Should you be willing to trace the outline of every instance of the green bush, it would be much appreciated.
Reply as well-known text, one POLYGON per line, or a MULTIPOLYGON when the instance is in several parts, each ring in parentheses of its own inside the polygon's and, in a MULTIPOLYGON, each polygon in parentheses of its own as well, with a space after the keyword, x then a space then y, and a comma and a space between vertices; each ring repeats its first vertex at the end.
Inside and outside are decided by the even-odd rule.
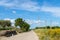
POLYGON ((0 28, 0 30, 12 30, 14 28, 10 27, 5 27, 7 28, 0 28))

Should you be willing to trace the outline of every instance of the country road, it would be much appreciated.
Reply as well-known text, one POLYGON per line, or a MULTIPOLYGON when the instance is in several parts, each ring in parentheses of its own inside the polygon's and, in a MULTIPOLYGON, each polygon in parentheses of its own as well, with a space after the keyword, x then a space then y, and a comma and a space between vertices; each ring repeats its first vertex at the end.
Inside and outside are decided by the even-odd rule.
POLYGON ((34 31, 30 31, 30 32, 21 33, 17 35, 10 37, 6 37, 0 38, 0 40, 39 40, 37 36, 34 31))

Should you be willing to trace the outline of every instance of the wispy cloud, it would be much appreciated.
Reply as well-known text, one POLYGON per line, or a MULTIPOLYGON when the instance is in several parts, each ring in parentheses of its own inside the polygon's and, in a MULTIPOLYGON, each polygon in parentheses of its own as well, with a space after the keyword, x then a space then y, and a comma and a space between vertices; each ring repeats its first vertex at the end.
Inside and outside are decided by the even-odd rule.
POLYGON ((34 2, 30 0, 12 0, 14 1, 11 0, 11 3, 10 0, 1 0, 0 2, 0 6, 4 6, 9 8, 16 9, 26 10, 31 11, 36 11, 40 9, 40 7, 38 7, 38 3, 34 2))
MULTIPOLYGON (((56 7, 50 6, 48 6, 52 4, 47 5, 49 4, 47 2, 43 2, 42 6, 41 7, 38 3, 31 0, 0 0, 0 6, 3 6, 11 9, 15 9, 24 10, 37 12, 37 11, 50 12, 53 16, 60 17, 60 7, 56 7)), ((13 11, 14 13, 16 12, 14 11, 13 11)))
POLYGON ((47 7, 43 6, 41 10, 42 11, 46 12, 50 12, 53 16, 60 17, 60 7, 47 7))
POLYGON ((53 22, 52 21, 51 26, 58 26, 60 23, 58 22, 53 22))
POLYGON ((30 24, 30 25, 34 24, 38 25, 37 24, 45 23, 45 21, 41 20, 34 20, 26 19, 26 22, 30 24))

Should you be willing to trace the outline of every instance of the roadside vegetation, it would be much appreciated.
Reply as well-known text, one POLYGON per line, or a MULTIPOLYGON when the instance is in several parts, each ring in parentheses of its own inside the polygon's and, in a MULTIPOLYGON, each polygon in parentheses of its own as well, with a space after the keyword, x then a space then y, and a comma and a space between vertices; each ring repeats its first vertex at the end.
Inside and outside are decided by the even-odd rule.
POLYGON ((29 31, 30 25, 26 22, 24 22, 26 21, 21 18, 17 18, 15 21, 14 26, 11 26, 12 24, 10 20, 0 20, 0 36, 3 35, 3 36, 7 35, 12 36, 12 34, 13 34, 17 33, 15 34, 25 32, 29 31), (19 27, 19 28, 18 29, 18 27, 19 27))
POLYGON ((60 27, 58 26, 49 27, 51 26, 45 26, 47 27, 36 27, 36 29, 34 29, 34 30, 38 36, 40 40, 60 40, 60 27))
POLYGON ((19 29, 23 31, 24 33, 24 31, 28 31, 30 27, 30 25, 21 18, 17 18, 15 21, 15 26, 11 26, 11 24, 10 20, 0 20, 0 31, 3 30, 15 30, 19 29), (18 27, 20 28, 17 28, 18 27))

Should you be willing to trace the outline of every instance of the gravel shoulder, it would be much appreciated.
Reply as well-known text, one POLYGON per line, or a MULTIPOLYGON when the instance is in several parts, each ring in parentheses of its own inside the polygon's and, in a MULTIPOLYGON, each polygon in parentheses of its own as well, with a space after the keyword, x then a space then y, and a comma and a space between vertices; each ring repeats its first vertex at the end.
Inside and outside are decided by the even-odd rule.
POLYGON ((37 35, 36 35, 34 31, 30 31, 30 32, 21 33, 17 35, 9 37, 0 37, 0 40, 39 40, 37 35))

